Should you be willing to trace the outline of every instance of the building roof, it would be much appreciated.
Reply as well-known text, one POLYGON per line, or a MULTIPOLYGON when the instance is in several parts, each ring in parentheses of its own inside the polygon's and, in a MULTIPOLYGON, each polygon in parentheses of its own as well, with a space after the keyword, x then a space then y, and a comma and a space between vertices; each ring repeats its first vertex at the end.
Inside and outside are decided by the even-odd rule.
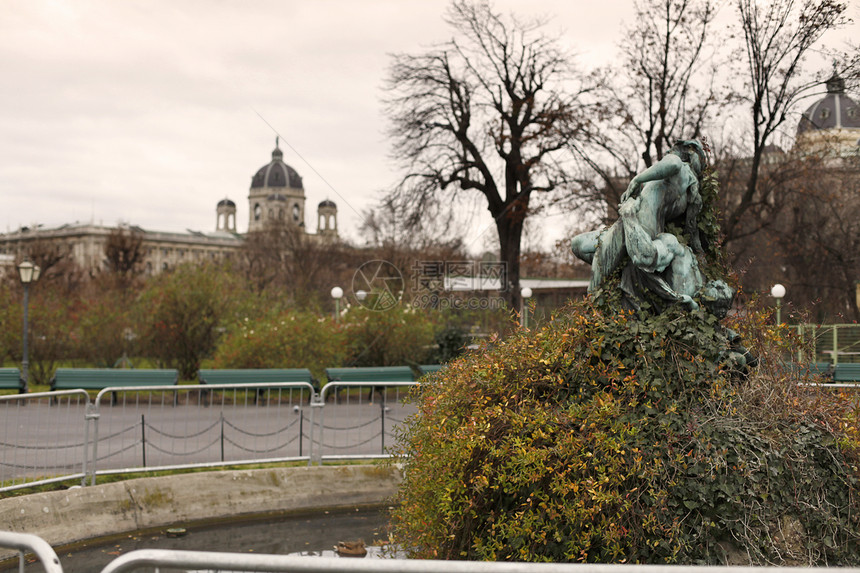
POLYGON ((283 153, 279 148, 276 139, 276 147, 272 153, 272 160, 267 164, 261 167, 252 178, 251 189, 267 187, 288 187, 296 189, 303 189, 302 179, 296 171, 290 166, 283 162, 283 153))
POLYGON ((320 208, 324 208, 328 207, 332 208, 336 208, 336 204, 332 201, 328 199, 325 200, 319 203, 318 207, 320 208))
POLYGON ((797 128, 798 135, 817 130, 846 129, 860 129, 860 105, 845 94, 845 81, 835 73, 827 82, 827 94, 822 98, 811 105, 803 114, 797 128))

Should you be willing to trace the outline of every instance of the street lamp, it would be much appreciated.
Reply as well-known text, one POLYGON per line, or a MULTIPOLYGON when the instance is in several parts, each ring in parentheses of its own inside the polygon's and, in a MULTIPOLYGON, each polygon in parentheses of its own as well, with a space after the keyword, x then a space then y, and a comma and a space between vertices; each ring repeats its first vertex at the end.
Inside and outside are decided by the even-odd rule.
POLYGON ((786 290, 784 286, 777 283, 772 287, 770 295, 776 299, 776 321, 778 325, 781 324, 781 299, 786 295, 786 290))
POLYGON ((28 359, 28 317, 29 295, 29 287, 30 283, 37 281, 40 274, 40 267, 29 261, 24 261, 18 265, 19 276, 24 289, 23 314, 23 333, 22 356, 22 377, 24 381, 24 386, 25 392, 28 391, 28 368, 29 364, 28 359))
POLYGON ((358 290, 355 294, 357 299, 360 303, 364 301, 366 298, 368 293, 366 291, 362 290, 358 290))
POLYGON ((522 305, 523 326, 526 330, 528 327, 528 317, 529 311, 528 307, 527 300, 532 297, 532 289, 528 287, 521 288, 521 295, 523 300, 522 305))
POLYGON ((331 289, 331 295, 335 302, 335 318, 336 322, 339 321, 339 313, 340 315, 339 306, 339 301, 343 296, 343 289, 337 286, 331 289))

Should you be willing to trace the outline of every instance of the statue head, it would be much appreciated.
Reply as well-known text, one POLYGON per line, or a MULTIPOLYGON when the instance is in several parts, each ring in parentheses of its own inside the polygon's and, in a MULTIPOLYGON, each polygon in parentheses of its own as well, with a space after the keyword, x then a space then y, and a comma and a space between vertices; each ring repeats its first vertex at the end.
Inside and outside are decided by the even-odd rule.
POLYGON ((669 152, 677 154, 685 163, 691 164, 697 176, 701 177, 702 172, 707 165, 707 157, 702 143, 698 140, 677 140, 669 152), (693 161, 693 157, 698 157, 698 162, 693 161))
POLYGON ((732 305, 734 298, 734 292, 728 284, 721 280, 712 280, 701 287, 698 293, 700 299, 704 307, 711 313, 721 319, 726 316, 732 305))

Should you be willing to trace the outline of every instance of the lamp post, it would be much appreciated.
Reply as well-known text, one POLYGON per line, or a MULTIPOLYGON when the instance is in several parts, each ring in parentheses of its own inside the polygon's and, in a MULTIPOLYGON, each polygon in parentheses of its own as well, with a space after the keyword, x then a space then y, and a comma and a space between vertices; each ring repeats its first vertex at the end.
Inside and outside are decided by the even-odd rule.
POLYGON ((22 377, 24 381, 24 390, 28 391, 29 376, 28 345, 28 317, 29 295, 29 287, 30 283, 37 281, 40 274, 40 267, 29 261, 25 261, 18 265, 19 276, 24 289, 23 314, 23 332, 22 355, 22 377))
POLYGON ((776 321, 777 325, 781 325, 781 301, 786 293, 786 288, 782 285, 777 283, 772 287, 770 295, 776 299, 776 321))
POLYGON ((358 300, 359 304, 363 304, 367 297, 367 292, 363 290, 359 290, 355 292, 356 299, 358 300))
POLYGON ((335 319, 338 323, 340 314, 339 307, 339 302, 343 295, 343 289, 337 286, 331 289, 331 295, 335 302, 335 319))
POLYGON ((532 295, 532 289, 528 287, 521 288, 522 304, 522 308, 523 326, 526 330, 528 327, 528 317, 529 311, 527 301, 532 295))

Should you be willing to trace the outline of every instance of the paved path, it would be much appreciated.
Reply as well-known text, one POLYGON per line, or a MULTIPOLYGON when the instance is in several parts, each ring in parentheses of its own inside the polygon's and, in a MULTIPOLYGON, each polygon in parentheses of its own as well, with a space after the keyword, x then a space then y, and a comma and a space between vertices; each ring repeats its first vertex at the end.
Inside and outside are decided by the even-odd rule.
POLYGON ((85 451, 91 469, 93 442, 97 435, 97 470, 103 470, 309 456, 312 434, 318 442, 322 423, 322 455, 379 455, 394 445, 395 427, 416 410, 403 402, 392 391, 383 405, 377 395, 375 403, 368 402, 366 393, 360 396, 356 393, 338 403, 331 401, 322 408, 311 408, 307 402, 285 396, 279 400, 276 396, 254 403, 253 395, 238 397, 219 392, 213 396, 183 395, 175 405, 172 392, 119 395, 117 403, 111 406, 109 399, 98 407, 98 418, 88 424, 86 400, 76 396, 52 403, 47 400, 0 401, 0 481, 4 484, 48 476, 82 473, 85 451))

